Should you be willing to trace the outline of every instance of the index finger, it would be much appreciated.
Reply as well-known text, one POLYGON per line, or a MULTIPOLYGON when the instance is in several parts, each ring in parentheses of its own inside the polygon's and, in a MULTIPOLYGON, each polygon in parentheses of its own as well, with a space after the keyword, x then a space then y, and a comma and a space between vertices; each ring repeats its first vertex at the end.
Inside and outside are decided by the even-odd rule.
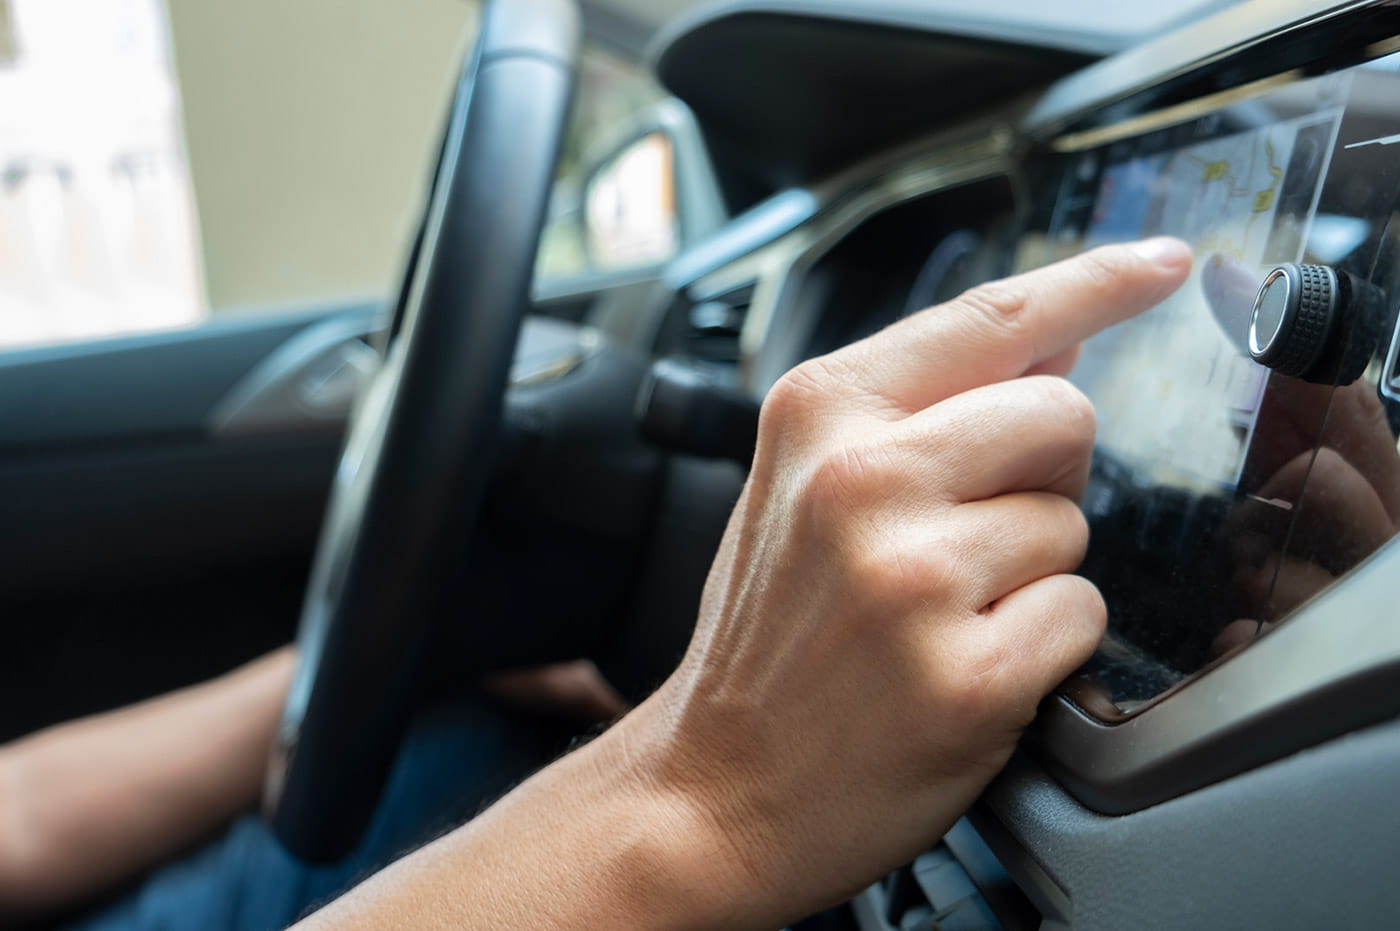
POLYGON ((1181 285, 1191 266, 1189 246, 1174 238, 1160 237, 1139 242, 1101 247, 1053 265, 974 288, 953 301, 922 311, 838 352, 846 385, 865 402, 879 397, 895 415, 906 415, 973 388, 1021 376, 1036 366, 1056 359, 1094 333, 1157 305, 1181 285))

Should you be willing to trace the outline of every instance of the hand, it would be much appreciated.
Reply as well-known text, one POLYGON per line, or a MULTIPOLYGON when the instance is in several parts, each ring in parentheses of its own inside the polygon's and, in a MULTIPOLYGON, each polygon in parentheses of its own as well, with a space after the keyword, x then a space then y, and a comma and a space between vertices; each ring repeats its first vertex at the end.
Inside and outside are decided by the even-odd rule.
POLYGON ((645 783, 691 810, 714 843, 698 841, 687 886, 710 901, 686 905, 694 926, 772 927, 847 897, 945 832, 1004 763, 1041 699, 1091 654, 1103 631, 1105 608, 1093 585, 1074 575, 1087 541, 1087 527, 1074 501, 1086 478, 1095 429, 1091 404, 1064 379, 1081 339, 1164 300, 1186 277, 1191 253, 1176 240, 1108 247, 1018 278, 983 286, 838 352, 800 365, 777 383, 764 404, 754 465, 708 579, 695 638, 681 666, 663 688, 590 748, 591 765, 641 773, 645 783))
POLYGON ((1191 253, 1173 239, 1106 249, 972 292, 831 355, 803 364, 781 380, 764 404, 754 465, 708 579, 695 638, 680 667, 659 691, 598 739, 541 771, 469 824, 399 862, 307 922, 306 927, 681 928, 770 929, 844 899, 937 839, 1000 769, 1043 696, 1090 655, 1104 628, 1104 604, 1090 583, 1070 575, 1082 556, 1088 530, 1072 499, 1083 488, 1094 435, 1089 402, 1064 380, 1080 339, 1159 302, 1185 279, 1191 253))
POLYGON ((508 702, 526 710, 591 723, 610 720, 624 714, 629 706, 590 660, 577 660, 571 662, 493 673, 482 682, 487 691, 508 702))

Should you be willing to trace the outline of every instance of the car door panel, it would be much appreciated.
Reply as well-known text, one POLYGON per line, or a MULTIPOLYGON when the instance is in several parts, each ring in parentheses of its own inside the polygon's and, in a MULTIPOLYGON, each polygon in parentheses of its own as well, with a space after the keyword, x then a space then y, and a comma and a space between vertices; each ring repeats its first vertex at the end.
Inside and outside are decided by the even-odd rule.
POLYGON ((267 362, 291 345, 313 362, 372 327, 378 307, 362 303, 216 324, 197 330, 9 353, 0 359, 0 556, 0 595, 10 647, 0 659, 0 739, 205 678, 290 638, 340 442, 350 395, 338 386, 330 404, 294 406, 299 377, 315 377, 311 391, 325 387, 324 369, 281 362, 278 369, 292 381, 267 378, 267 362), (336 338, 307 343, 307 335, 330 326, 336 338))

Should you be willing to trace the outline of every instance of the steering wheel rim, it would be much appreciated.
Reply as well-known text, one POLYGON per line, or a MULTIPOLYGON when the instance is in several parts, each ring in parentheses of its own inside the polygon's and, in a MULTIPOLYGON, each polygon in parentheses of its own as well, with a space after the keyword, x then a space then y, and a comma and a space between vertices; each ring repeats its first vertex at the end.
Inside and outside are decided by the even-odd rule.
POLYGON ((573 0, 489 0, 482 12, 477 42, 462 71, 421 237, 405 275, 403 315, 379 368, 355 410, 325 516, 298 632, 299 661, 268 765, 264 808, 275 832, 289 851, 307 861, 330 861, 349 853, 371 818, 413 709, 417 671, 435 619, 439 595, 457 572, 486 489, 513 352, 528 305, 530 280, 572 92, 580 23, 573 0))

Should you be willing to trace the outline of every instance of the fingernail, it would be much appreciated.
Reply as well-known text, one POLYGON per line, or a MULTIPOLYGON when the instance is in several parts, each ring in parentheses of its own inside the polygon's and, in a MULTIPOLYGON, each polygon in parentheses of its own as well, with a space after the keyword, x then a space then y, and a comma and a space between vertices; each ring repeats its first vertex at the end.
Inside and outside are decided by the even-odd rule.
POLYGON ((1161 236, 1133 243, 1130 247, 1137 255, 1146 260, 1167 268, 1176 268, 1191 261, 1192 255, 1190 248, 1182 241, 1173 237, 1161 236))

